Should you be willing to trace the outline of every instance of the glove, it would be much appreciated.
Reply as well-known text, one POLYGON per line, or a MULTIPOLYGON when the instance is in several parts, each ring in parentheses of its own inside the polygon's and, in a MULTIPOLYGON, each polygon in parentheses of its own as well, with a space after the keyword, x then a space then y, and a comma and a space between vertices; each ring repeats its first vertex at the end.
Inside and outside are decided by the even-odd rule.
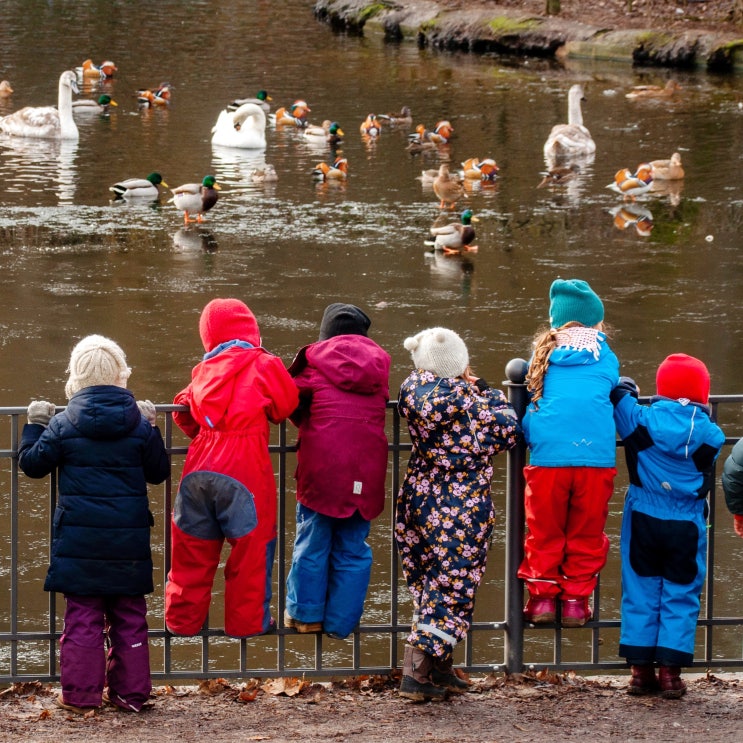
POLYGON ((637 399, 639 395, 639 389, 633 378, 623 376, 619 378, 618 383, 610 393, 610 397, 612 404, 616 406, 622 398, 628 394, 637 399))
POLYGON ((28 423, 33 424, 38 424, 47 426, 52 416, 54 416, 56 411, 55 405, 50 402, 40 400, 30 403, 27 410, 27 415, 28 423))
POLYGON ((156 426, 156 411, 155 406, 150 400, 138 400, 137 405, 141 414, 152 426, 156 426))
POLYGON ((474 383, 478 390, 478 391, 483 392, 489 389, 489 386, 486 380, 482 378, 477 378, 474 383))
POLYGON ((737 535, 743 538, 743 514, 735 514, 734 517, 734 529, 737 535))

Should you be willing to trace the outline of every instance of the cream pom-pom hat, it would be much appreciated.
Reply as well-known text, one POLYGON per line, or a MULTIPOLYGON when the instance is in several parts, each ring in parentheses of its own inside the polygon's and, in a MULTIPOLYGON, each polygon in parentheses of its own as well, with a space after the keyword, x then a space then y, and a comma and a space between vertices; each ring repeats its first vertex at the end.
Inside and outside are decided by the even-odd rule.
POLYGON ((462 376, 469 364, 469 359, 467 347, 459 335, 451 330, 439 327, 434 327, 422 331, 404 341, 404 347, 411 352, 412 360, 416 367, 434 373, 437 377, 450 378, 462 376))
POLYGON ((110 385, 125 387, 131 372, 122 349, 112 340, 103 336, 94 334, 83 338, 74 348, 71 354, 68 370, 69 378, 65 387, 65 394, 68 399, 83 388, 98 385, 110 385))

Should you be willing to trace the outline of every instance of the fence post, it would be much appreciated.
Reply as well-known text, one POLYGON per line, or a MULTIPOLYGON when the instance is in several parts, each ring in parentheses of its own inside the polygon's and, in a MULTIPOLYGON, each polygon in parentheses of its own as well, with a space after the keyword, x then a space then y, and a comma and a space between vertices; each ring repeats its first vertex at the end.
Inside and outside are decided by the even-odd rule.
MULTIPOLYGON (((517 570, 523 558, 523 549, 525 532, 524 495, 523 471, 526 455, 526 446, 522 441, 507 454, 506 523, 505 580, 506 625, 505 638, 505 664, 507 673, 520 673, 523 669, 523 645, 524 633, 523 604, 523 589, 520 581, 517 577, 517 570)), ((519 357, 508 362, 505 370, 507 379, 503 384, 507 389, 508 398, 521 420, 525 411, 527 403, 527 392, 525 382, 527 362, 519 357)))

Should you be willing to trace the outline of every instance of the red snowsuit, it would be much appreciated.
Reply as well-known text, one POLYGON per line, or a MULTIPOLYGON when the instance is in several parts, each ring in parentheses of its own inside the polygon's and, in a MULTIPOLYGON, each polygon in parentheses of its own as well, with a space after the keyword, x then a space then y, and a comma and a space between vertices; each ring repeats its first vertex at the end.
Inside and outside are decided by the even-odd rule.
POLYGON ((207 355, 193 370, 191 384, 175 396, 174 403, 188 406, 190 411, 174 413, 175 423, 192 439, 186 459, 171 522, 172 547, 171 564, 165 591, 165 624, 172 633, 194 636, 202 627, 209 609, 212 585, 225 538, 232 548, 225 566, 225 633, 230 636, 245 637, 267 632, 274 624, 270 614, 271 576, 276 537, 276 484, 269 452, 269 422, 280 423, 298 406, 298 388, 280 360, 260 347, 260 334, 254 315, 241 301, 233 299, 215 299, 206 306, 201 315, 200 334, 207 355))

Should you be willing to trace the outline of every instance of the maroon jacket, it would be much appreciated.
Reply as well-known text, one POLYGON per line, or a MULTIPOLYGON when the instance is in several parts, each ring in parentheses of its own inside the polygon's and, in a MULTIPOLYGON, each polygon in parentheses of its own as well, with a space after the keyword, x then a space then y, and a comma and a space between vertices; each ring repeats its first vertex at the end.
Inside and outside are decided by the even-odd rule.
POLYGON ((301 349, 289 369, 300 392, 300 406, 290 418, 299 427, 297 478, 297 500, 312 510, 331 517, 346 518, 358 510, 363 518, 371 520, 380 514, 384 507, 388 446, 385 430, 386 404, 389 398, 390 356, 370 338, 360 335, 343 334, 314 343, 301 349))

